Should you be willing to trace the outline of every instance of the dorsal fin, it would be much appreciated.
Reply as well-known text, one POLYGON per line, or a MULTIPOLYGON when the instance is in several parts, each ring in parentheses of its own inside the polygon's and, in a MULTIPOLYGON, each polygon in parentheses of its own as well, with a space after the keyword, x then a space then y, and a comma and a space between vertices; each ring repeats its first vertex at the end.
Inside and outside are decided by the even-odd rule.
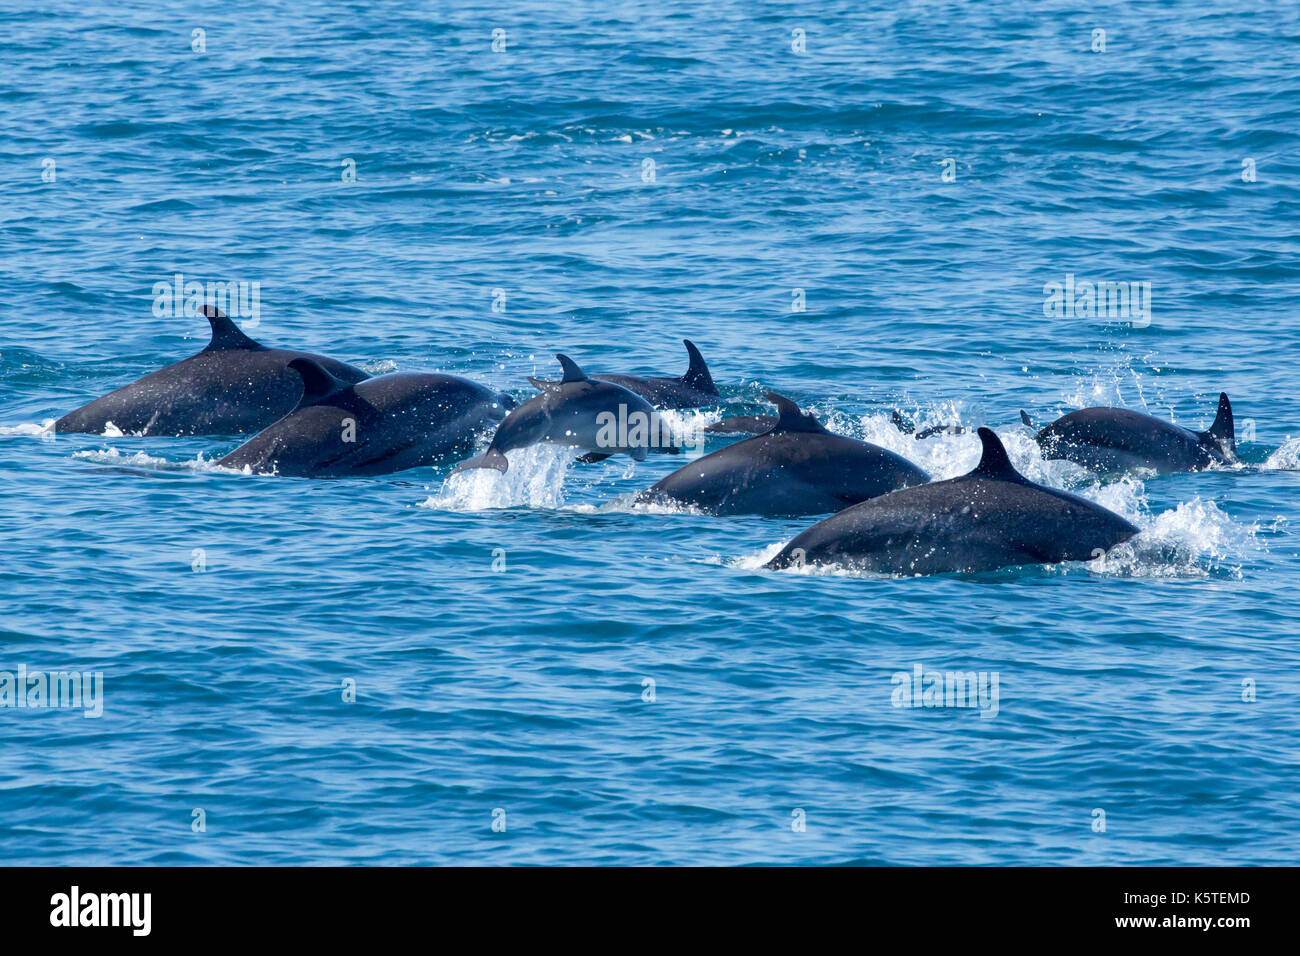
POLYGON ((309 358, 300 357, 289 361, 288 366, 301 376, 303 383, 303 395, 294 410, 324 403, 332 396, 346 389, 351 389, 352 385, 335 377, 317 362, 309 358))
POLYGON ((766 434, 773 434, 781 432, 793 432, 826 433, 826 429, 818 422, 811 412, 803 412, 795 402, 774 392, 767 392, 764 397, 776 406, 779 414, 777 424, 766 434))
POLYGON ((983 452, 979 464, 968 476, 1010 481, 1027 481, 1013 466, 1003 444, 997 435, 990 428, 982 427, 977 430, 983 446, 983 452))
POLYGON ((565 355, 557 353, 556 357, 563 369, 563 375, 561 383, 565 383, 586 381, 588 377, 581 367, 569 357, 565 355))
POLYGON ((209 322, 212 330, 212 339, 204 351, 214 351, 244 349, 249 350, 261 350, 265 348, 244 334, 231 319, 214 306, 205 305, 200 309, 209 322))
POLYGON ((1227 448, 1235 450, 1235 429, 1233 412, 1228 396, 1221 392, 1215 419, 1206 434, 1227 448))
POLYGON ((683 385, 713 395, 719 394, 703 356, 695 345, 689 340, 683 340, 689 356, 689 366, 687 372, 682 375, 680 379, 683 385))

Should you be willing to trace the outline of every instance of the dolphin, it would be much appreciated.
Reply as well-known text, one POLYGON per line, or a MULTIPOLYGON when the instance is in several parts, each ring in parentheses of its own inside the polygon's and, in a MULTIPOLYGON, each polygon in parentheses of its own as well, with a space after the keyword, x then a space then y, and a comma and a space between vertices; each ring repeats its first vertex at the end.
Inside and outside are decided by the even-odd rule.
POLYGON ((762 435, 732 444, 680 468, 637 496, 639 502, 677 502, 714 514, 810 515, 832 512, 897 489, 929 482, 929 475, 902 457, 879 446, 828 432, 811 413, 803 413, 796 403, 775 393, 767 393, 766 398, 778 407, 779 416, 774 427, 762 435))
POLYGON ((287 366, 302 379, 302 396, 295 409, 216 462, 221 467, 300 477, 334 477, 385 474, 429 464, 458 452, 468 452, 485 428, 503 419, 514 400, 467 379, 445 374, 393 373, 353 384, 336 377, 314 359, 296 358, 287 366))
POLYGON ((1079 496, 1030 482, 1014 469, 1000 440, 990 428, 979 428, 984 453, 977 467, 964 476, 903 489, 857 504, 819 522, 793 538, 767 565, 770 570, 812 565, 841 565, 860 570, 902 575, 981 571, 1019 565, 1092 559, 1139 532, 1128 520, 1079 496))
POLYGON ((260 431, 291 411, 301 395, 301 378, 287 366, 299 357, 312 359, 343 382, 354 383, 367 379, 366 373, 350 365, 321 356, 299 351, 264 347, 245 335, 232 320, 213 306, 204 306, 202 310, 212 328, 211 342, 200 352, 141 378, 61 417, 54 424, 54 431, 103 434, 110 422, 123 432, 151 435, 230 435, 260 431))
POLYGON ((895 409, 891 413, 891 421, 902 433, 912 435, 915 440, 923 440, 938 434, 951 435, 957 435, 966 433, 965 427, 958 425, 941 425, 931 426, 918 431, 914 422, 895 409))
POLYGON ((690 340, 683 340, 689 356, 689 368, 681 377, 645 377, 626 374, 593 374, 590 379, 619 385, 640 396, 656 408, 669 409, 681 409, 717 405, 721 400, 721 396, 712 378, 706 363, 698 349, 690 340))
POLYGON ((483 454, 458 465, 453 474, 469 469, 491 468, 504 473, 508 470, 507 451, 542 443, 574 448, 583 452, 578 460, 586 462, 600 461, 617 453, 628 453, 634 460, 644 461, 650 449, 675 454, 681 449, 670 441, 662 441, 659 418, 649 401, 620 385, 590 377, 568 356, 556 354, 564 373, 561 382, 529 381, 541 392, 510 412, 497 429, 488 450, 483 454))
MULTIPOLYGON (((1088 408, 1069 413, 1037 431, 1036 439, 1047 458, 1068 460, 1098 471, 1124 470, 1141 467, 1164 473, 1200 470, 1211 466, 1237 463, 1233 412, 1228 396, 1221 392, 1215 419, 1207 431, 1198 432, 1128 409, 1101 407, 1088 408)), ((1029 415, 1021 410, 1022 421, 1029 427, 1037 430, 1029 415)))
POLYGON ((749 435, 758 435, 771 430, 777 424, 778 416, 761 414, 757 415, 736 416, 724 419, 705 427, 704 431, 711 434, 732 435, 744 434, 749 435))

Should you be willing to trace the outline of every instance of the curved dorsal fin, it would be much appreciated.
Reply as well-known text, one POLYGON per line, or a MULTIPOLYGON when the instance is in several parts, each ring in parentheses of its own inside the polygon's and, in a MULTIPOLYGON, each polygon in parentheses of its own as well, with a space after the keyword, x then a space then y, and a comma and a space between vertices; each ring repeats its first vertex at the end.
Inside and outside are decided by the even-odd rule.
POLYGON ((565 383, 585 381, 589 378, 581 367, 566 355, 557 353, 556 357, 563 369, 563 375, 561 383, 565 383))
POLYGON ((977 431, 983 445, 983 454, 977 466, 968 476, 1010 481, 1027 481, 1013 466, 1002 442, 992 430, 986 427, 981 427, 977 431))
POLYGON ((1206 433, 1222 445, 1235 450, 1235 429, 1233 412, 1228 396, 1221 392, 1215 419, 1206 433))
POLYGON ((795 402, 774 392, 767 392, 764 397, 776 406, 779 414, 777 424, 766 434, 774 434, 780 432, 795 432, 826 433, 826 429, 816 420, 812 413, 803 412, 795 402))
POLYGON ((683 340, 689 356, 689 366, 687 371, 679 378, 683 385, 714 395, 719 394, 703 356, 691 340, 683 340))
POLYGON ((248 350, 261 350, 265 348, 244 334, 231 319, 214 306, 204 305, 201 310, 209 322, 212 330, 212 339, 204 351, 213 351, 243 349, 248 350))
POLYGON ((337 393, 353 386, 335 377, 317 362, 309 358, 299 357, 289 362, 287 366, 299 374, 303 381, 303 394, 295 409, 321 404, 337 393))

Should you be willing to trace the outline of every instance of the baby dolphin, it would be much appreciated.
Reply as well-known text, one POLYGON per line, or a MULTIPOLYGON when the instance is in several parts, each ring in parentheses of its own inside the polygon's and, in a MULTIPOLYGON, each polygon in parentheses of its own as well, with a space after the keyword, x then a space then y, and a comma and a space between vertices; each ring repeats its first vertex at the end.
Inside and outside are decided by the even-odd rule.
POLYGON ((984 452, 977 468, 963 476, 895 491, 853 506, 827 518, 796 536, 766 566, 771 569, 816 565, 839 565, 866 571, 908 575, 991 570, 1009 566, 1090 559, 1137 534, 1138 529, 1122 517, 1079 496, 1030 482, 1014 469, 1000 440, 989 428, 978 429, 984 452))
POLYGON ((721 396, 712 378, 707 365, 697 347, 689 340, 683 340, 689 356, 689 368, 681 377, 645 377, 626 374, 593 374, 590 379, 619 385, 638 395, 657 408, 670 409, 681 409, 715 405, 721 401, 721 396))
POLYGON ((509 466, 505 452, 542 443, 574 448, 583 452, 578 460, 586 462, 600 461, 617 453, 628 453, 634 460, 643 461, 650 449, 676 454, 681 448, 661 436, 659 415, 645 399, 620 385, 590 377, 568 356, 556 354, 564 373, 561 382, 530 381, 541 393, 513 410, 499 426, 486 453, 458 465, 453 474, 469 469, 490 468, 505 473, 509 466))
POLYGON ((314 359, 297 358, 288 367, 300 377, 302 398, 291 412, 218 461, 217 466, 296 477, 335 477, 385 474, 433 463, 452 454, 470 452, 479 434, 504 417, 513 400, 458 375, 394 373, 351 384, 336 377, 314 359))
POLYGON ((213 306, 204 306, 202 310, 212 328, 212 340, 201 352, 152 373, 63 416, 54 423, 54 431, 103 434, 110 422, 123 432, 151 435, 230 435, 260 431, 294 409, 302 390, 300 376, 288 367, 296 358, 309 358, 349 385, 368 378, 365 372, 344 363, 306 352, 264 347, 245 335, 232 320, 213 306))
POLYGON ((713 514, 804 515, 830 513, 897 489, 927 482, 930 476, 906 459, 879 446, 828 432, 811 413, 803 413, 796 403, 773 392, 764 396, 776 406, 780 415, 771 431, 730 445, 682 467, 638 495, 638 502, 679 502, 713 514))
MULTIPOLYGON (((1036 439, 1047 458, 1068 460, 1097 471, 1117 471, 1140 467, 1164 473, 1200 470, 1218 464, 1237 463, 1233 412, 1228 396, 1221 392, 1215 419, 1207 431, 1197 432, 1139 412, 1120 408, 1100 407, 1088 408, 1069 413, 1038 431, 1036 439)), ((1030 428, 1036 428, 1028 414, 1021 410, 1022 421, 1030 428)))

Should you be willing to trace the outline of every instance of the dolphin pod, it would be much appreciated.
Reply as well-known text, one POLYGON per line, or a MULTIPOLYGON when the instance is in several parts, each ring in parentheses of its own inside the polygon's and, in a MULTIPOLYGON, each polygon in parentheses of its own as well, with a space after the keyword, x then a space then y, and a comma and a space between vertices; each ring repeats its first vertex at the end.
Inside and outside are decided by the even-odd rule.
POLYGON ((988 428, 977 430, 984 450, 977 468, 963 476, 895 491, 850 507, 822 521, 796 536, 766 566, 776 570, 807 565, 841 565, 860 570, 903 575, 982 571, 1023 564, 1088 560, 1131 538, 1139 529, 1122 517, 1079 496, 1030 482, 1014 469, 999 438, 988 428))
MULTIPOLYGON (((76 409, 54 422, 54 431, 102 433, 110 426, 140 435, 253 435, 216 464, 252 473, 323 478, 385 474, 463 457, 492 431, 486 452, 457 464, 452 474, 472 469, 509 470, 508 452, 542 443, 569 448, 585 463, 624 453, 642 462, 652 450, 676 454, 682 449, 663 426, 657 411, 719 405, 725 401, 696 345, 684 339, 691 363, 680 378, 587 373, 566 355, 556 355, 564 374, 557 383, 530 379, 538 394, 517 407, 513 398, 467 379, 445 374, 397 373, 371 378, 351 365, 297 350, 269 348, 249 339, 224 313, 205 306, 213 337, 205 349, 76 409)), ((973 472, 938 482, 905 458, 876 445, 831 433, 793 401, 769 391, 778 415, 745 415, 716 422, 707 433, 752 436, 696 459, 636 495, 635 502, 682 504, 715 515, 830 515, 792 538, 766 566, 770 569, 830 565, 900 575, 979 571, 1016 565, 1091 559, 1139 533, 1130 521, 1084 498, 1032 482, 1016 471, 996 433, 981 427, 982 458, 973 472)), ((1194 431, 1139 412, 1117 408, 1082 408, 1039 428, 1021 411, 1045 457, 1068 460, 1098 471, 1143 468, 1166 474, 1238 463, 1232 405, 1221 393, 1215 419, 1206 431, 1194 431)), ((895 410, 894 426, 919 440, 937 434, 962 434, 962 426, 939 426, 921 430, 895 410)))
POLYGON ((903 457, 875 445, 828 432, 811 413, 804 413, 795 403, 773 392, 766 396, 780 411, 771 429, 758 436, 726 446, 680 468, 638 496, 640 502, 674 502, 688 505, 713 514, 811 515, 832 512, 896 489, 929 481, 929 475, 903 457))
POLYGON ((477 437, 504 417, 513 400, 458 375, 395 373, 351 384, 336 377, 314 359, 298 358, 288 364, 302 379, 302 397, 291 412, 218 461, 218 466, 286 476, 331 477, 385 474, 432 463, 456 453, 470 451, 477 437))
POLYGON ((1047 458, 1068 460, 1094 470, 1107 471, 1146 468, 1162 473, 1200 470, 1215 465, 1237 463, 1234 420, 1231 404, 1226 393, 1220 393, 1216 416, 1208 431, 1196 432, 1157 418, 1128 409, 1097 407, 1074 411, 1038 430, 1027 413, 1021 410, 1023 424, 1037 431, 1036 439, 1047 458))
POLYGON ((301 379, 288 365, 297 358, 310 358, 339 380, 351 384, 367 379, 366 373, 345 363, 302 351, 264 347, 244 334, 232 320, 214 307, 205 305, 202 310, 212 328, 211 342, 197 354, 156 371, 64 415, 53 424, 54 431, 103 434, 110 424, 125 433, 174 436, 193 435, 234 435, 259 431, 291 412, 301 395, 301 379))

